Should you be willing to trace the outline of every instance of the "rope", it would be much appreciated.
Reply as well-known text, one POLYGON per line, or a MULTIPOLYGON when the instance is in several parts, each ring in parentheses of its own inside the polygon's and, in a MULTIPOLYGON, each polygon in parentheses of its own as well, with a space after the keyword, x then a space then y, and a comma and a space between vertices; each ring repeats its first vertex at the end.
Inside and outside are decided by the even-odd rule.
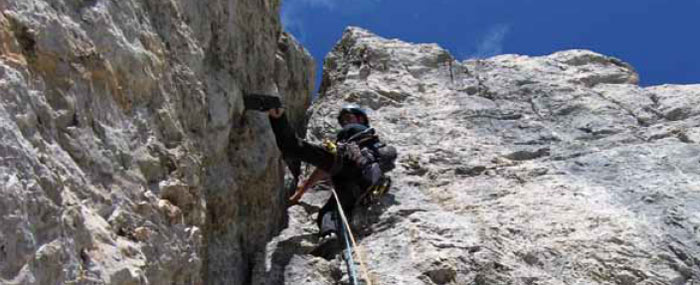
POLYGON ((362 270, 368 285, 373 285, 369 277, 369 274, 364 262, 364 258, 362 252, 358 246, 355 240, 344 212, 340 203, 339 198, 334 188, 331 187, 331 190, 336 201, 338 211, 343 222, 344 227, 347 231, 348 235, 349 236, 353 246, 356 250, 358 254, 359 258, 360 266, 362 270))
POLYGON ((342 232, 343 240, 345 241, 346 249, 346 259, 347 257, 346 263, 348 268, 348 272, 351 278, 351 284, 354 285, 358 285, 357 279, 356 275, 357 275, 354 265, 354 261, 352 256, 352 252, 350 240, 349 241, 347 230, 346 232, 345 227, 341 226, 339 230, 342 232))

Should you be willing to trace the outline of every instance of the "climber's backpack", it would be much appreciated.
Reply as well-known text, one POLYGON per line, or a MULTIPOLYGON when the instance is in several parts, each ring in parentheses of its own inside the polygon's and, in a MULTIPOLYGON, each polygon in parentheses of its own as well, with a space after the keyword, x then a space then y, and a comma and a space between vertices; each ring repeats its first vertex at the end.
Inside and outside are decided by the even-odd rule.
POLYGON ((362 178, 367 185, 374 186, 385 183, 384 179, 384 173, 391 171, 395 168, 395 161, 397 157, 397 152, 395 147, 386 144, 380 141, 373 128, 367 128, 367 129, 351 136, 350 138, 337 143, 338 153, 340 158, 354 164, 361 170, 362 178))

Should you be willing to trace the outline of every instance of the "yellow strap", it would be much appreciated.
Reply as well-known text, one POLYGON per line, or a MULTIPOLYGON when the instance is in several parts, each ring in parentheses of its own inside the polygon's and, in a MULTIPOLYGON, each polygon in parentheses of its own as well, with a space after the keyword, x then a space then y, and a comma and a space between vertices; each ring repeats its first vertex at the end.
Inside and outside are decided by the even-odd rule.
POLYGON ((337 147, 335 143, 330 140, 326 139, 324 139, 322 143, 325 149, 333 154, 336 154, 337 152, 337 147))

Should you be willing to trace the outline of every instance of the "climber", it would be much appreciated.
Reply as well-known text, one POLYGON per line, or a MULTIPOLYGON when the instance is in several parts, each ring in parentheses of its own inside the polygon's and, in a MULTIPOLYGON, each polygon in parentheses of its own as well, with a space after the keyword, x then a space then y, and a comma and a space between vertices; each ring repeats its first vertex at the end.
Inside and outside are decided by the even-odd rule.
MULTIPOLYGON (((351 124, 360 124, 369 127, 369 119, 365 111, 357 104, 347 104, 341 108, 337 118, 338 122, 341 127, 351 124)), ((315 168, 307 180, 303 182, 298 186, 296 191, 289 200, 291 204, 296 204, 307 190, 312 187, 320 181, 324 181, 329 178, 327 173, 320 168, 315 168)), ((335 142, 339 141, 337 137, 335 142)))
MULTIPOLYGON (((323 146, 309 143, 297 137, 289 126, 283 109, 275 108, 268 111, 271 124, 278 146, 285 156, 299 159, 315 166, 319 169, 316 175, 311 175, 316 177, 330 176, 333 186, 336 190, 345 215, 350 217, 358 196, 375 183, 374 179, 366 175, 368 165, 377 165, 369 160, 364 158, 359 146, 355 144, 347 144, 347 151, 337 151, 323 146)), ((368 127, 369 121, 365 113, 358 106, 348 106, 339 112, 338 121, 343 127, 337 136, 338 142, 342 142, 373 130, 368 127)), ((318 214, 317 223, 321 237, 333 236, 338 226, 335 198, 331 197, 322 208, 318 214)), ((292 198, 298 201, 305 190, 299 190, 292 198)), ((372 140, 363 140, 362 144, 376 143, 372 140)), ((392 162, 395 157, 395 150, 394 148, 392 162)), ((374 167, 375 171, 380 171, 378 167, 374 167)))

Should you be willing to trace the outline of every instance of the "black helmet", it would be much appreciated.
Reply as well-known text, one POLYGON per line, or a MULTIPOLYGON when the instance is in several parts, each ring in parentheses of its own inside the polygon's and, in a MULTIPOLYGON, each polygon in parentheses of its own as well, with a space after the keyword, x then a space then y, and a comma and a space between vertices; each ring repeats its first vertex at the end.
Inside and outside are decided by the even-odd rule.
POLYGON ((368 127, 362 124, 356 124, 352 123, 346 125, 337 133, 336 138, 337 141, 342 142, 346 141, 359 133, 365 132, 368 128, 368 127))
POLYGON ((367 114, 363 108, 356 104, 345 104, 341 109, 337 117, 338 123, 342 125, 341 119, 342 115, 343 115, 347 113, 353 114, 361 117, 365 120, 363 124, 368 127, 369 127, 369 120, 367 114))

